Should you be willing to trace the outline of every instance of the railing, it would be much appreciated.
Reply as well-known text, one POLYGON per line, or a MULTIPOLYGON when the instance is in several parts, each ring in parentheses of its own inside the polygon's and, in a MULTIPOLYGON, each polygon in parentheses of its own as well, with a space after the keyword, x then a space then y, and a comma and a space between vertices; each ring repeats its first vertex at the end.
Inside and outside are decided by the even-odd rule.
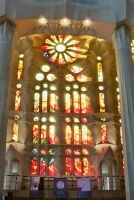
MULTIPOLYGON (((97 177, 90 177, 91 181, 91 190, 123 190, 125 189, 125 185, 124 176, 101 176, 97 177)), ((4 185, 3 189, 6 190, 30 190, 31 188, 31 177, 29 176, 22 176, 22 177, 18 175, 6 175, 4 181, 4 185)), ((53 190, 54 186, 54 177, 44 177, 44 190, 50 191, 48 190, 53 190)), ((68 190, 77 190, 77 178, 79 177, 66 177, 67 179, 67 184, 68 190)))

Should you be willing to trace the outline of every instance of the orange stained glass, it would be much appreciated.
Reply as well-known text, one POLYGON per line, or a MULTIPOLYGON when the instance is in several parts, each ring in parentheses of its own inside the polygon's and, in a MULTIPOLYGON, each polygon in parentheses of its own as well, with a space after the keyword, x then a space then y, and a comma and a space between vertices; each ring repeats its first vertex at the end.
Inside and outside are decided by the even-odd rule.
POLYGON ((71 144, 72 134, 71 126, 67 125, 65 131, 65 143, 67 144, 71 144))
POLYGON ((120 104, 120 95, 117 95, 118 108, 118 112, 121 113, 120 104))
POLYGON ((106 125, 102 124, 104 125, 101 125, 101 135, 102 143, 106 143, 107 141, 107 136, 106 125))
POLYGON ((65 175, 71 175, 72 171, 72 159, 70 157, 66 157, 65 162, 65 175))
POLYGON ((77 76, 77 80, 80 82, 88 82, 92 81, 92 78, 90 77, 84 76, 86 75, 78 74, 77 76))
POLYGON ((78 92, 73 92, 73 112, 76 113, 80 113, 80 94, 79 96, 78 92))
POLYGON ((46 154, 46 150, 43 148, 40 149, 40 154, 45 155, 46 154))
POLYGON ((81 144, 81 134, 79 126, 74 126, 74 144, 81 144))
POLYGON ((102 63, 98 62, 97 64, 98 78, 98 82, 102 82, 103 80, 103 76, 102 67, 102 63))
POLYGON ((15 102, 15 110, 18 111, 20 110, 21 96, 21 92, 20 91, 16 91, 15 102))
POLYGON ((42 125, 41 128, 41 144, 46 144, 46 125, 42 125))
POLYGON ((33 128, 33 143, 38 143, 38 125, 34 125, 33 128))
POLYGON ((90 101, 90 97, 89 99, 85 94, 81 94, 81 111, 82 113, 86 113, 93 114, 94 112, 90 101))
POLYGON ((58 110, 59 109, 58 104, 58 97, 53 93, 51 93, 50 96, 50 112, 54 112, 58 110))
POLYGON ((93 139, 91 136, 91 131, 89 130, 88 129, 84 124, 82 127, 82 143, 85 144, 91 144, 93 139))
POLYGON ((47 106, 48 92, 47 91, 43 91, 42 94, 42 112, 45 113, 47 112, 47 106))
POLYGON ((121 144, 123 144, 122 131, 122 125, 120 128, 120 136, 121 144))
POLYGON ((46 175, 46 161, 45 157, 41 157, 40 160, 40 175, 46 175))
POLYGON ((65 94, 65 111, 66 113, 70 113, 71 111, 71 95, 69 94, 65 94))
POLYGON ((40 100, 40 94, 39 93, 35 93, 34 96, 34 112, 39 112, 40 100))
POLYGON ((55 126, 53 125, 52 124, 49 128, 49 144, 59 144, 59 139, 57 135, 55 133, 55 126))
POLYGON ((66 149, 65 152, 67 155, 71 154, 71 149, 66 149))
POLYGON ((37 157, 32 157, 31 161, 31 165, 30 169, 31 175, 37 175, 37 157))
POLYGON ((13 126, 13 132, 12 139, 15 143, 16 142, 18 141, 18 137, 19 125, 18 123, 14 123, 13 126))
POLYGON ((79 158, 74 158, 74 175, 81 176, 82 174, 82 166, 81 159, 79 158))
POLYGON ((104 99, 105 101, 104 93, 99 93, 99 97, 100 107, 100 112, 105 112, 105 104, 104 99))
POLYGON ((90 175, 89 172, 89 163, 87 158, 83 158, 82 161, 82 167, 83 175, 85 176, 90 175))
POLYGON ((20 80, 22 79, 23 71, 23 60, 19 60, 18 66, 17 79, 20 80))

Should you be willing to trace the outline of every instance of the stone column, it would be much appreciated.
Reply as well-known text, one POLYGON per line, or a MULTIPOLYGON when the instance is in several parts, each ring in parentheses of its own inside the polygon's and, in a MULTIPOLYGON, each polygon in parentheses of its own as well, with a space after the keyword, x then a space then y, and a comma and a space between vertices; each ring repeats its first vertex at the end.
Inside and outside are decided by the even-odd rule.
POLYGON ((113 36, 113 41, 115 49, 117 67, 117 71, 119 82, 120 95, 121 103, 121 115, 122 119, 123 137, 123 146, 125 165, 125 177, 126 195, 126 199, 129 200, 133 200, 134 198, 134 75, 132 59, 131 50, 131 32, 127 27, 123 26, 121 26, 121 27, 115 30, 113 36))
POLYGON ((13 47, 15 31, 15 26, 11 23, 9 21, 5 21, 1 24, 0 25, 0 166, 0 199, 2 195, 3 185, 4 176, 5 158, 5 153, 6 141, 7 123, 8 103, 9 86, 10 82, 11 67, 12 63, 13 47))

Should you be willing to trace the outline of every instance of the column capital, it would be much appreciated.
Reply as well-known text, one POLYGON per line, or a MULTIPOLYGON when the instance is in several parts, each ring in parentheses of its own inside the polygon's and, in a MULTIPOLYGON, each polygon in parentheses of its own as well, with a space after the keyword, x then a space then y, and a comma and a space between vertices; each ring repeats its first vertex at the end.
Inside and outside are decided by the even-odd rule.
POLYGON ((131 37, 131 30, 127 27, 124 25, 120 26, 119 28, 115 29, 113 35, 112 34, 112 38, 114 45, 114 46, 116 50, 124 48, 128 48, 130 52, 131 37))

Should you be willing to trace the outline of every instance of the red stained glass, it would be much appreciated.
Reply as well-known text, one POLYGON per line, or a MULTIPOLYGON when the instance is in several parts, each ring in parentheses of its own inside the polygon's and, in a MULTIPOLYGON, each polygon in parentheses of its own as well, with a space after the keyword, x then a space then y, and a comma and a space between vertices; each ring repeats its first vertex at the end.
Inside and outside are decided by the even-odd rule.
POLYGON ((81 176, 82 174, 81 166, 82 168, 81 163, 81 162, 80 158, 74 158, 74 175, 81 176))
POLYGON ((102 143, 106 143, 107 141, 107 136, 106 125, 101 125, 101 133, 102 143))
POLYGON ((20 109, 21 96, 21 92, 20 91, 16 91, 15 102, 15 110, 19 111, 20 109))
POLYGON ((36 157, 32 157, 31 162, 31 169, 30 172, 31 170, 31 175, 37 175, 37 158, 36 157))
POLYGON ((33 128, 33 143, 38 143, 38 125, 34 125, 33 128))
POLYGON ((50 157, 52 158, 49 158, 49 162, 48 171, 48 175, 55 176, 59 174, 57 167, 55 163, 55 162, 54 158, 50 157))
POLYGON ((89 163, 87 158, 83 158, 82 162, 83 170, 83 175, 87 176, 88 174, 89 176, 89 163))
POLYGON ((46 173, 46 161, 44 157, 41 157, 40 160, 40 175, 45 175, 46 173))
POLYGON ((71 154, 71 149, 66 149, 65 152, 67 155, 71 154))
POLYGON ((80 155, 80 150, 79 149, 75 149, 74 152, 75 155, 80 155))
POLYGON ((87 118, 83 118, 80 120, 84 123, 87 123, 87 121, 88 123, 87 118))
POLYGON ((72 171, 72 159, 69 157, 67 157, 65 161, 65 175, 71 175, 72 171))

